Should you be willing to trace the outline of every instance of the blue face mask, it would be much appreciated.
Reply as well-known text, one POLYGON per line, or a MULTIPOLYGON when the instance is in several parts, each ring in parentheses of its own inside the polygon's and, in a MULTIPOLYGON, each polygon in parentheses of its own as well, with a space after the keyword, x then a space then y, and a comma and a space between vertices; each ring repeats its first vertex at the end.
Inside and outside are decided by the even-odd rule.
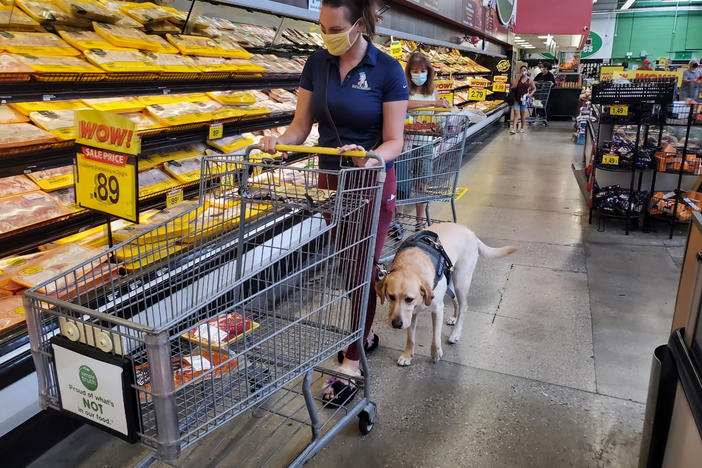
POLYGON ((428 77, 428 73, 427 72, 424 72, 420 73, 411 73, 411 79, 413 83, 417 86, 423 86, 426 82, 428 77))

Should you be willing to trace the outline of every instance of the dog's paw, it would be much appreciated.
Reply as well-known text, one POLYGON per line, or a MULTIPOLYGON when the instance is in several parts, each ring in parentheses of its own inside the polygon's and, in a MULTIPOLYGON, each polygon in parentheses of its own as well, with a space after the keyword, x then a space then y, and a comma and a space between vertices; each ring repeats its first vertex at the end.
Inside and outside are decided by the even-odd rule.
POLYGON ((448 343, 453 344, 457 343, 460 339, 461 338, 461 334, 460 330, 457 329, 452 332, 450 336, 449 335, 448 343))
POLYGON ((443 351, 441 347, 435 348, 432 345, 431 356, 432 354, 432 359, 434 363, 438 362, 443 356, 443 351))
POLYGON ((397 363, 398 365, 403 367, 411 365, 412 358, 411 356, 407 356, 404 354, 398 358, 397 363))
POLYGON ((454 326, 457 322, 456 317, 452 317, 454 316, 447 318, 446 324, 450 326, 454 326))

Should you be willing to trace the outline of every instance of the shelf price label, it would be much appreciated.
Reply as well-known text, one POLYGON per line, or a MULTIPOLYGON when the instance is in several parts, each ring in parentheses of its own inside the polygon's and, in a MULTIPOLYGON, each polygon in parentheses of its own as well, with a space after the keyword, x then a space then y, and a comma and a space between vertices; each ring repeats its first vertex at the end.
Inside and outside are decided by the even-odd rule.
POLYGON ((609 109, 610 115, 613 116, 628 116, 628 105, 611 105, 609 109))
POLYGON ((392 41, 390 47, 390 55, 394 58, 398 60, 400 60, 402 56, 402 48, 401 41, 392 41))
POLYGON ((211 140, 222 138, 223 134, 223 124, 220 122, 216 123, 214 123, 209 125, 209 130, 208 139, 211 140))
POLYGON ((607 165, 618 166, 619 164, 619 157, 618 155, 610 154, 604 154, 602 158, 602 164, 607 165))
POLYGON ((494 82, 492 87, 492 91, 495 92, 506 92, 506 83, 502 82, 494 82))
POLYGON ((486 89, 478 88, 470 88, 469 90, 468 99, 471 101, 484 101, 487 95, 487 91, 486 89))
POLYGON ((89 111, 78 111, 75 116, 76 126, 76 141, 80 146, 76 157, 75 172, 75 193, 77 205, 137 223, 138 219, 137 201, 138 197, 137 155, 140 148, 140 142, 136 134, 135 124, 127 118, 107 112, 89 111))
POLYGON ((168 192, 166 199, 166 204, 169 209, 179 205, 183 202, 184 198, 183 197, 183 188, 178 188, 180 189, 175 189, 168 192))

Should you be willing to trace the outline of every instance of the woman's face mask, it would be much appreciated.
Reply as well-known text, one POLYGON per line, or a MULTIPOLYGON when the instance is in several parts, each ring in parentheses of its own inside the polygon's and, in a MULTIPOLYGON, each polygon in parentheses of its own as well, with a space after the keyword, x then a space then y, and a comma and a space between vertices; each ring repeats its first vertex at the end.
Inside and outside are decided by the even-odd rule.
POLYGON ((358 22, 357 20, 347 31, 335 34, 326 34, 322 32, 321 35, 326 48, 331 55, 338 56, 342 55, 350 49, 358 38, 359 34, 358 33, 352 42, 351 38, 351 34, 358 22))
POLYGON ((427 81, 428 77, 428 73, 425 71, 426 72, 415 73, 411 73, 411 79, 413 83, 417 86, 423 86, 427 81))

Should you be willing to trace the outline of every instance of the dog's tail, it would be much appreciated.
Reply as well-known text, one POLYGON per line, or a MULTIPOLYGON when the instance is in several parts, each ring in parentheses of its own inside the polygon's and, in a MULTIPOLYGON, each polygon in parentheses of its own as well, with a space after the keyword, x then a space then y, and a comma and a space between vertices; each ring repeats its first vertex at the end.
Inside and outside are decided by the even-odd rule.
POLYGON ((488 258, 498 258, 506 256, 512 254, 518 250, 515 246, 507 246, 499 248, 495 248, 487 246, 483 242, 478 239, 479 248, 479 252, 483 257, 488 258))

